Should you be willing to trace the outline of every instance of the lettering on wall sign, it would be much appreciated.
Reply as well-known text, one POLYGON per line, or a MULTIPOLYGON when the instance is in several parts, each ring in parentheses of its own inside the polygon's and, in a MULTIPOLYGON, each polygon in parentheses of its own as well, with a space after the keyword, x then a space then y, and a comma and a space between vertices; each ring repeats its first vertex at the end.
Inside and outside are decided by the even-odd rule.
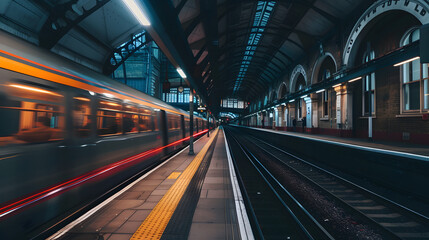
POLYGON ((367 24, 376 17, 388 11, 396 10, 400 10, 408 12, 414 16, 423 24, 429 23, 429 3, 424 0, 379 0, 369 7, 365 12, 359 19, 352 30, 348 38, 343 54, 343 62, 346 66, 348 64, 350 56, 358 39, 360 34, 367 24))

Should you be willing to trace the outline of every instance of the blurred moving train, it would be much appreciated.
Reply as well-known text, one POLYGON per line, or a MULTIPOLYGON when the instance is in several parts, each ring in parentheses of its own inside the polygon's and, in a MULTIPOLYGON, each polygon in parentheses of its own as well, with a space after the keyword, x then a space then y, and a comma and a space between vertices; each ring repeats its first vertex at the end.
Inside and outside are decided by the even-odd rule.
MULTIPOLYGON (((31 238, 38 235, 41 229, 61 220, 129 178, 183 146, 189 138, 189 116, 187 112, 172 107, 158 100, 63 58, 25 42, 4 32, 0 32, 0 193, 0 239, 10 239, 31 238)), ((197 116, 194 120, 195 136, 205 133, 207 126, 206 119, 197 116)))

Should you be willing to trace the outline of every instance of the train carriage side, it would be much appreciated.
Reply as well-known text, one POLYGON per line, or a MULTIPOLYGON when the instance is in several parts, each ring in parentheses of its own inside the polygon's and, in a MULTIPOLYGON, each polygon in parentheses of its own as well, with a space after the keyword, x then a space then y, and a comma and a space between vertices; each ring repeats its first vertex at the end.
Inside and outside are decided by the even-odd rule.
POLYGON ((0 57, 0 157, 0 185, 0 215, 3 219, 0 223, 0 239, 19 238, 31 238, 37 233, 38 227, 51 221, 55 222, 58 216, 73 212, 94 199, 102 195, 118 184, 161 158, 166 152, 163 147, 163 121, 169 127, 168 142, 178 141, 183 138, 183 130, 180 123, 183 113, 159 100, 146 95, 49 52, 40 49, 0 31, 0 48, 3 52, 0 57), (29 198, 38 200, 23 209, 19 209, 29 198), (47 190, 57 191, 54 196, 43 197, 47 190))

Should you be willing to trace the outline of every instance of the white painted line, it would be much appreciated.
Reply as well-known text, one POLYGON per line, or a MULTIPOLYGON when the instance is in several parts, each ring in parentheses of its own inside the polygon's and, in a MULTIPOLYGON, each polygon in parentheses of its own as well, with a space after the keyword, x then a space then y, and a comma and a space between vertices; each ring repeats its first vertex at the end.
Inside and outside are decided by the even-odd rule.
POLYGON ((234 196, 234 200, 236 208, 238 223, 240 231, 241 239, 255 240, 251 227, 250 222, 248 217, 239 185, 232 161, 227 141, 224 130, 223 132, 224 134, 225 145, 227 154, 228 162, 230 173, 231 181, 233 189, 234 196))
MULTIPOLYGON (((51 240, 58 239, 65 234, 74 227, 88 218, 106 205, 119 196, 128 190, 136 184, 158 169, 184 151, 190 147, 188 146, 183 149, 171 157, 166 160, 162 163, 133 182, 128 185, 121 190, 104 201, 84 214, 83 215, 67 225, 51 236, 47 238, 47 240, 51 240)), ((194 142, 198 142, 201 138, 196 141, 194 142)))
POLYGON ((344 146, 356 149, 370 151, 378 153, 388 154, 396 156, 417 159, 415 160, 429 161, 429 156, 427 156, 416 154, 383 149, 364 146, 345 143, 332 141, 323 139, 315 138, 286 133, 287 132, 280 132, 273 130, 267 129, 263 129, 251 127, 236 125, 234 125, 234 126, 247 128, 256 130, 263 131, 290 136, 321 142, 324 142, 342 146, 344 146))

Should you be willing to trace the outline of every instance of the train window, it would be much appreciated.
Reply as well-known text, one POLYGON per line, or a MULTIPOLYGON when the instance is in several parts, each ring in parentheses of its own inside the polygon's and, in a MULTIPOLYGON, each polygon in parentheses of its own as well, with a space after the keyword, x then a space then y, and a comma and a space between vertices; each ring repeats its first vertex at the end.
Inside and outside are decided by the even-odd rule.
POLYGON ((90 115, 91 111, 90 110, 90 99, 86 97, 84 97, 78 96, 73 98, 73 123, 75 134, 78 137, 87 137, 90 135, 90 131, 92 123, 91 120, 90 115))
POLYGON ((38 143, 59 140, 63 139, 64 117, 64 109, 61 105, 62 95, 56 92, 30 86, 15 84, 9 84, 3 89, 9 94, 0 94, 0 127, 0 146, 24 143, 38 143), (48 97, 43 95, 49 95, 48 97))
POLYGON ((145 115, 140 115, 140 119, 139 126, 140 132, 152 131, 151 130, 151 116, 145 115))
POLYGON ((185 119, 185 129, 189 129, 190 125, 190 120, 189 119, 185 119))
POLYGON ((152 117, 153 129, 154 131, 158 131, 159 129, 159 125, 158 120, 159 120, 157 116, 159 115, 155 112, 153 112, 152 117))
POLYGON ((139 118, 138 111, 137 107, 130 105, 125 105, 123 117, 123 124, 124 132, 127 133, 134 133, 138 132, 139 122, 139 118))
POLYGON ((151 117, 151 111, 148 109, 144 108, 140 108, 140 114, 139 119, 140 117, 139 126, 139 131, 142 132, 150 131, 152 130, 151 117))
POLYGON ((172 116, 166 115, 168 116, 168 120, 167 124, 168 126, 167 127, 168 129, 172 129, 172 116))
POLYGON ((61 102, 63 99, 63 95, 58 93, 56 89, 47 86, 31 84, 26 82, 25 84, 20 82, 11 82, 4 85, 5 90, 10 96, 14 96, 20 98, 31 99, 32 101, 61 102))
POLYGON ((179 126, 179 116, 175 115, 170 115, 169 113, 168 118, 169 118, 168 121, 168 129, 177 129, 181 128, 179 126))
POLYGON ((122 115, 121 111, 123 109, 121 104, 109 101, 100 101, 97 116, 97 124, 98 134, 101 136, 109 135, 118 134, 122 133, 122 115))
POLYGON ((176 129, 181 129, 180 118, 180 116, 176 116, 175 123, 176 129))

